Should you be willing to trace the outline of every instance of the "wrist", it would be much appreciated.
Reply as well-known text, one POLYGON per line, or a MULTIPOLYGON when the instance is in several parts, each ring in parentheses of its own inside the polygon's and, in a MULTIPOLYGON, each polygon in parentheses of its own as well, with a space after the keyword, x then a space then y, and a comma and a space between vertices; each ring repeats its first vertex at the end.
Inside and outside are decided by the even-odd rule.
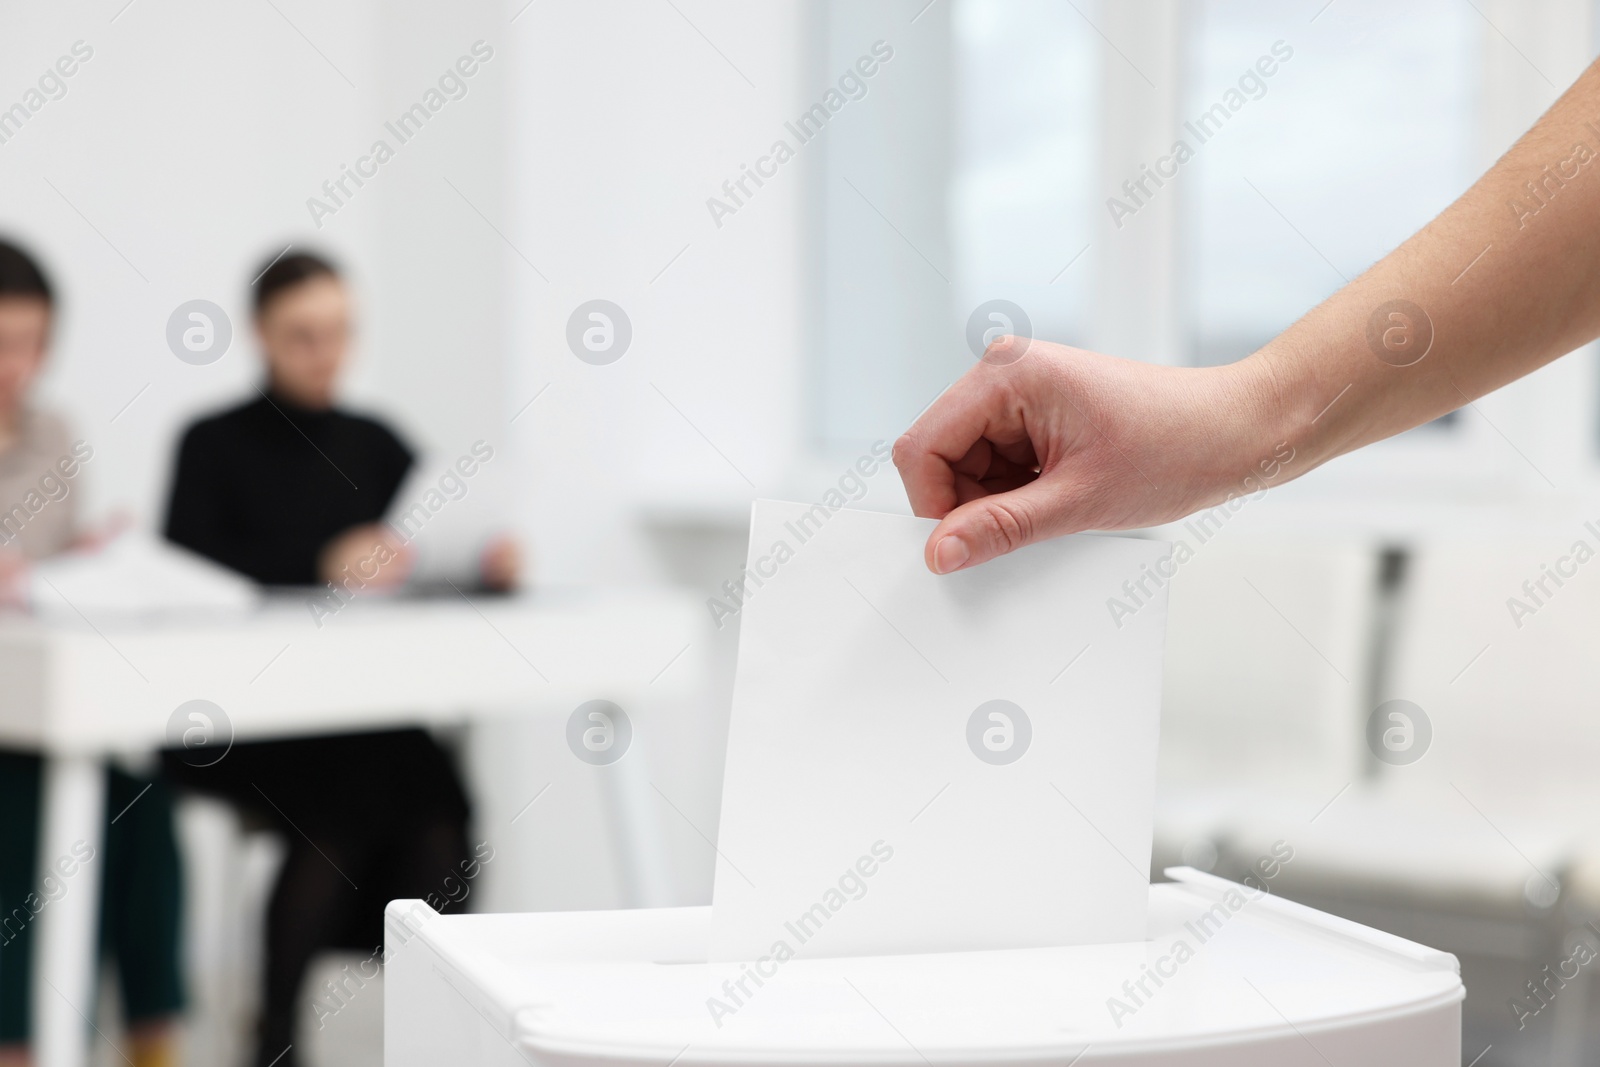
POLYGON ((1244 488, 1252 492, 1280 485, 1307 472, 1318 463, 1316 445, 1307 431, 1316 412, 1306 413, 1304 390, 1296 389, 1281 356, 1270 345, 1242 360, 1219 368, 1226 415, 1233 479, 1231 489, 1244 488))

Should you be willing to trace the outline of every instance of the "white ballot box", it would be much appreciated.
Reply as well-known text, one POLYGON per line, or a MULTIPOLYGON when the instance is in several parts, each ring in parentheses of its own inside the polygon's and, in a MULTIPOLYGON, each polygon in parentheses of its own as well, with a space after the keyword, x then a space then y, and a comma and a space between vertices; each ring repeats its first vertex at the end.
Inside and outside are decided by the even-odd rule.
POLYGON ((711 927, 708 907, 599 912, 440 916, 418 901, 394 901, 386 915, 385 1062, 388 1066, 489 1065, 688 1067, 739 1064, 812 1064, 923 1067, 990 1064, 1262 1067, 1454 1067, 1460 1063, 1460 1005, 1465 994, 1453 956, 1208 875, 1179 867, 1168 872, 1177 882, 1149 887, 1147 939, 1137 942, 913 955, 762 959, 741 963, 707 963, 711 927))

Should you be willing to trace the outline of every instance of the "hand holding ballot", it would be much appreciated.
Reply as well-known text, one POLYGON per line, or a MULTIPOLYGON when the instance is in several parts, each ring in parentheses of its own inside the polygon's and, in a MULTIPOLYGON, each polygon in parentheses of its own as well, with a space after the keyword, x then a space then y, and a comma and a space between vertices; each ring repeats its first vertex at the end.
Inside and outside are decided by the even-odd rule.
POLYGON ((353 573, 373 589, 396 588, 407 580, 414 566, 415 552, 397 535, 383 523, 367 523, 352 527, 330 540, 318 557, 318 569, 323 580, 337 585, 353 573))
POLYGON ((1172 368, 1119 359, 1048 342, 1006 336, 991 344, 980 361, 937 400, 895 444, 894 456, 916 516, 941 519, 924 549, 928 568, 941 575, 969 567, 1033 543, 1072 532, 1136 528, 1175 520, 1200 508, 1286 480, 1283 457, 1294 451, 1262 436, 1263 391, 1239 365, 1211 368, 1172 368))

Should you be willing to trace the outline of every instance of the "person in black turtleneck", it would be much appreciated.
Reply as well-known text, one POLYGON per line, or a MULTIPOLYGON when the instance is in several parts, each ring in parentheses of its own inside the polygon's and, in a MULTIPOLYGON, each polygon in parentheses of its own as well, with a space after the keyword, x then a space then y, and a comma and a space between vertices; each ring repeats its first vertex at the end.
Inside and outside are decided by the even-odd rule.
MULTIPOLYGON (((381 422, 335 408, 332 397, 351 333, 348 293, 335 268, 322 258, 304 253, 280 257, 259 276, 254 291, 255 321, 268 372, 265 388, 244 405, 194 423, 182 437, 165 528, 167 538, 268 586, 321 584, 363 560, 388 559, 367 587, 403 583, 411 557, 392 531, 379 524, 414 460, 408 447, 381 422)), ((164 758, 165 770, 180 785, 226 797, 280 829, 289 849, 268 909, 265 995, 257 1062, 291 1067, 300 988, 312 953, 327 946, 372 950, 381 944, 383 904, 394 898, 441 898, 446 879, 468 869, 467 799, 449 757, 425 731, 413 729, 238 744, 211 767, 191 767, 176 750, 164 758)), ((508 588, 516 579, 515 548, 501 541, 482 559, 485 585, 508 588)))

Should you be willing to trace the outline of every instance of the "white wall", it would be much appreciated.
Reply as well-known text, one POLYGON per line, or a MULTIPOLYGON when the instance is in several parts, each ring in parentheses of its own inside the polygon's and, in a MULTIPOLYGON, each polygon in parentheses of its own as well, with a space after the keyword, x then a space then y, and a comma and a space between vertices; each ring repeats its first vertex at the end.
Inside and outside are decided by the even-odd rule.
POLYGON ((796 0, 758 5, 690 0, 673 5, 601 0, 584 4, 538 4, 521 17, 513 168, 516 208, 515 241, 550 280, 516 271, 512 396, 517 406, 546 389, 517 422, 522 452, 533 468, 530 522, 546 566, 566 578, 606 582, 656 578, 660 574, 636 518, 647 502, 703 500, 735 504, 780 481, 799 445, 803 332, 801 207, 806 175, 793 163, 718 229, 704 202, 770 145, 797 104, 804 57, 804 19, 796 0), (574 358, 563 339, 567 318, 576 305, 596 297, 621 304, 634 324, 632 347, 617 363, 594 367, 574 358))
MULTIPOLYGON (((528 473, 523 515, 541 581, 604 584, 678 582, 700 586, 742 561, 742 536, 727 536, 721 518, 741 524, 751 496, 788 492, 801 437, 804 244, 800 218, 807 178, 796 162, 717 228, 704 202, 771 144, 802 93, 805 22, 799 0, 750 5, 724 0, 675 0, 676 5, 599 0, 589 3, 535 3, 515 23, 510 227, 507 273, 512 313, 509 383, 502 407, 516 418, 516 452, 528 473), (631 319, 634 339, 621 359, 604 367, 581 362, 566 346, 566 321, 578 304, 598 297, 617 303, 631 319)), ((519 772, 486 757, 506 782, 518 773, 557 784, 563 795, 558 816, 519 819, 505 866, 515 871, 489 897, 497 908, 619 903, 594 809, 595 774, 539 739, 537 728, 507 727, 502 748, 529 754, 519 772)), ((719 657, 719 685, 706 703, 685 710, 671 735, 651 738, 652 781, 672 803, 657 806, 683 903, 709 899, 712 852, 701 832, 714 836, 735 626, 716 631, 708 614, 703 643, 719 657)))

